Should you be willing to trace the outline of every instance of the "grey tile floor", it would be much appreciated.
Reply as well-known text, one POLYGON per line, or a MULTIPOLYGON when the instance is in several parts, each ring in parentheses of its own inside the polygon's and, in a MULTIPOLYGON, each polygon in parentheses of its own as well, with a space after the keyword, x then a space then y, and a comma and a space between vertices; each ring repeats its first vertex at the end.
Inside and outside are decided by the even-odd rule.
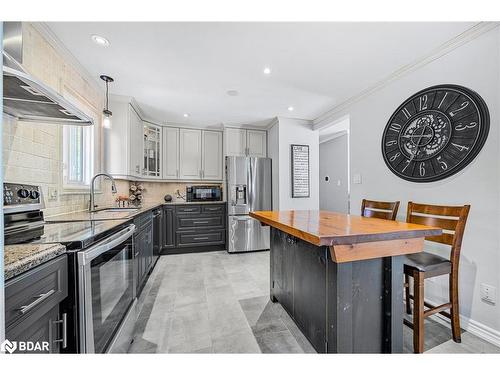
MULTIPOLYGON (((130 353, 314 353, 315 351, 279 303, 274 304, 269 301, 269 252, 260 252, 241 254, 229 254, 225 252, 211 252, 208 253, 161 256, 138 301, 139 314, 134 333, 134 340, 129 350, 130 353)), ((500 352, 500 349, 468 333, 464 333, 463 344, 450 343, 450 332, 445 326, 428 319, 426 323, 426 351, 437 353, 490 352, 500 352)), ((411 331, 404 327, 404 352, 411 352, 412 344, 411 331)))

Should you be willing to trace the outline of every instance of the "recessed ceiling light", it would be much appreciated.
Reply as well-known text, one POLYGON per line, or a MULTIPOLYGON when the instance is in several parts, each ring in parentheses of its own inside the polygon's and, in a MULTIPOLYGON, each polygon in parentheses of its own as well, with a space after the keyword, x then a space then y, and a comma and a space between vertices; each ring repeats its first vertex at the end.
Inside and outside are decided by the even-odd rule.
POLYGON ((267 75, 271 74, 271 69, 269 67, 265 67, 263 71, 263 73, 267 75))
POLYGON ((183 115, 184 118, 188 118, 189 116, 189 114, 185 113, 183 115))
POLYGON ((236 96, 240 93, 236 90, 228 90, 227 93, 227 95, 232 96, 236 96))
POLYGON ((97 35, 96 36, 95 34, 91 36, 92 41, 101 46, 106 47, 110 45, 110 42, 104 37, 97 35))
POLYGON ((294 107, 293 106, 289 106, 288 109, 288 111, 293 111, 294 109, 294 107))

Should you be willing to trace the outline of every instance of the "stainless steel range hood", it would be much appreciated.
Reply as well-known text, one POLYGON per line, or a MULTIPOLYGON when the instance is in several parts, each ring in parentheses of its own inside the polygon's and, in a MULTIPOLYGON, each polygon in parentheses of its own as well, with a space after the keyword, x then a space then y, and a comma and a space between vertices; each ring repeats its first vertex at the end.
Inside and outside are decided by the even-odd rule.
POLYGON ((57 124, 76 125, 84 126, 93 125, 93 120, 52 89, 26 72, 21 65, 22 61, 22 22, 4 22, 3 55, 3 112, 22 121, 32 121, 57 124))

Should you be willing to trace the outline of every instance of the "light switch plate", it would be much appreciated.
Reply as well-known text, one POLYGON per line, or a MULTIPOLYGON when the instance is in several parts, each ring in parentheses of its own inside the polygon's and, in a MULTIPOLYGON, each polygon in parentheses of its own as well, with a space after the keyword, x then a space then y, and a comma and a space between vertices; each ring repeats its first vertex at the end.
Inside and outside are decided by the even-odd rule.
POLYGON ((491 304, 495 305, 497 300, 496 291, 496 287, 486 284, 482 283, 480 286, 480 290, 481 300, 490 304, 491 304))
POLYGON ((362 179, 361 174, 354 174, 353 177, 353 183, 356 184, 360 184, 362 183, 362 179))

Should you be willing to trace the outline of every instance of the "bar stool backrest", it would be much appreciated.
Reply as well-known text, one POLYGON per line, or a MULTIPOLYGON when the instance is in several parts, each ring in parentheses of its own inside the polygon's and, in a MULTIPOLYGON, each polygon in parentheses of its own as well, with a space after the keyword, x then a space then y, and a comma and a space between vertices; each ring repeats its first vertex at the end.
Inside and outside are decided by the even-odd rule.
POLYGON ((415 203, 410 201, 408 204, 406 222, 437 227, 442 228, 443 234, 436 236, 426 237, 426 240, 451 246, 450 260, 452 263, 452 268, 457 268, 460 255, 461 246, 466 223, 471 205, 457 206, 444 206, 415 203))
POLYGON ((400 202, 398 201, 393 202, 375 201, 363 199, 361 207, 361 216, 366 217, 378 218, 388 220, 395 220, 398 212, 400 202))

